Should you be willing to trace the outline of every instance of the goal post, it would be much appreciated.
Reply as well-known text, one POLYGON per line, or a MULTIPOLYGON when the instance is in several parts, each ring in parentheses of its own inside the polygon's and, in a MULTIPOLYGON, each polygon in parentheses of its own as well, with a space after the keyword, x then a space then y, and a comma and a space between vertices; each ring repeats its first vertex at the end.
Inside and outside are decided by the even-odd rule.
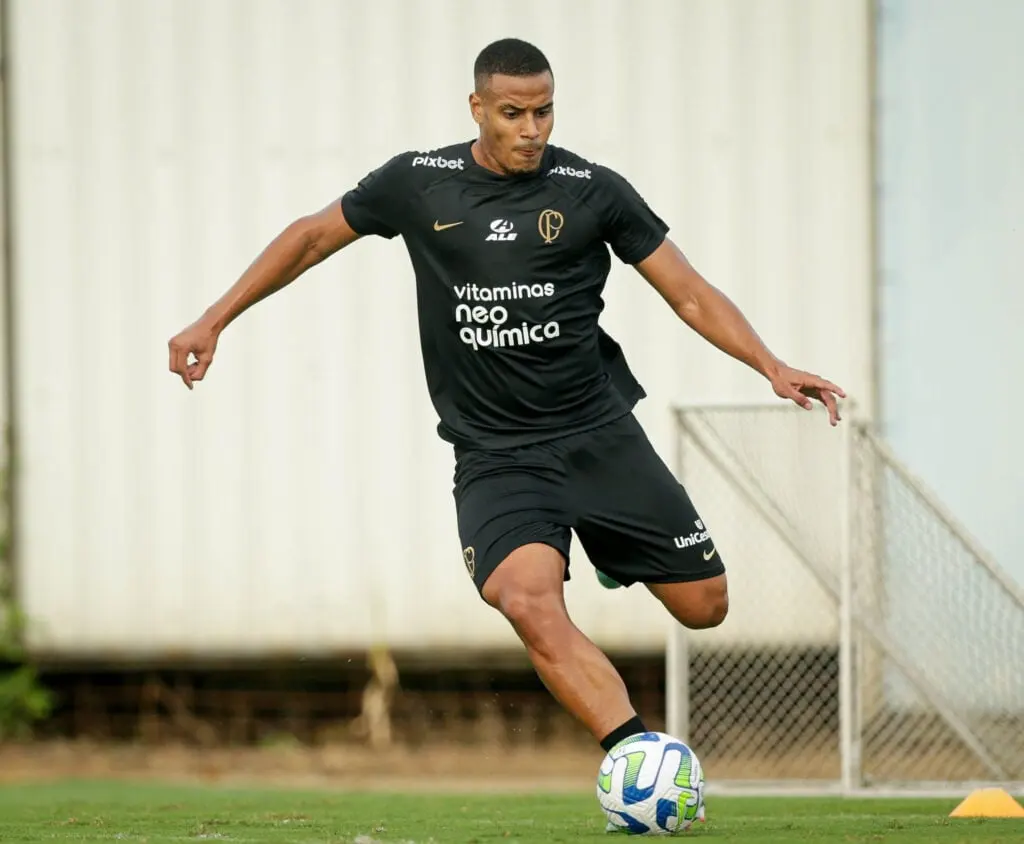
POLYGON ((666 647, 666 728, 692 745, 715 780, 773 785, 798 783, 847 792, 871 787, 1024 781, 1024 602, 1020 587, 985 554, 864 421, 849 418, 833 429, 821 415, 779 402, 771 405, 688 406, 676 410, 676 469, 725 561, 730 576, 730 615, 720 628, 699 632, 673 626, 666 647))

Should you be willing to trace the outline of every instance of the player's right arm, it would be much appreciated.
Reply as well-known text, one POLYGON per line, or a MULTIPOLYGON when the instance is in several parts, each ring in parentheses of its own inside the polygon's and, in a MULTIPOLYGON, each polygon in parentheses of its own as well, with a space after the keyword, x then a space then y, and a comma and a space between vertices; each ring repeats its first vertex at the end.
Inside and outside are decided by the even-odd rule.
POLYGON ((301 217, 290 224, 267 246, 242 274, 236 282, 194 322, 169 341, 170 371, 180 376, 189 389, 204 377, 212 361, 220 334, 229 324, 253 305, 292 282, 305 272, 360 237, 347 222, 339 202, 335 201, 318 212, 301 217))
POLYGON ((378 235, 387 238, 395 237, 401 225, 402 199, 407 186, 408 156, 404 154, 394 158, 362 179, 354 189, 318 212, 301 217, 290 224, 264 249, 233 285, 194 322, 169 341, 169 370, 180 376, 189 389, 204 377, 212 361, 221 332, 248 308, 292 282, 308 270, 364 235, 378 235))

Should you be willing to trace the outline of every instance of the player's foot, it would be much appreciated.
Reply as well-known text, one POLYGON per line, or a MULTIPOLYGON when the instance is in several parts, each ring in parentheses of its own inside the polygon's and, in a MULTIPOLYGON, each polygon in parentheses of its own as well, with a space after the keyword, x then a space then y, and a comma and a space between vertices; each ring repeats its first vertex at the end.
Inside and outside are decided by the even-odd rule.
POLYGON ((604 587, 608 589, 613 589, 620 588, 621 584, 597 569, 596 573, 599 583, 604 587))

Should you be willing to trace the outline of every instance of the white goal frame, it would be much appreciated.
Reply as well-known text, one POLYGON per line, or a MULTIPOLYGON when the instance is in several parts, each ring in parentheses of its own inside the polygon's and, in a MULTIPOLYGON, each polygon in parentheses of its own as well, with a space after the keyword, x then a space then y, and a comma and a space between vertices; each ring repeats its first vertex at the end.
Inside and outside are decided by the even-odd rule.
MULTIPOLYGON (((700 477, 692 476, 687 457, 699 453, 705 478, 711 470, 762 519, 833 601, 837 617, 838 689, 838 774, 834 779, 758 776, 715 781, 713 766, 708 773, 713 789, 759 793, 789 792, 847 794, 918 793, 957 795, 969 788, 994 785, 1024 793, 1024 752, 1010 751, 1011 757, 997 755, 999 740, 981 734, 971 712, 944 698, 942 691, 888 633, 884 625, 873 624, 864 572, 879 571, 881 556, 876 536, 870 543, 864 540, 864 519, 879 511, 881 477, 898 486, 956 546, 958 558, 969 559, 970 575, 986 592, 997 596, 1013 630, 1024 629, 1024 591, 976 542, 947 508, 909 472, 866 420, 858 419, 848 403, 829 449, 840 479, 840 497, 834 504, 841 516, 837 565, 829 570, 803 551, 800 537, 788 520, 780 517, 768 493, 752 473, 734 470, 718 445, 725 442, 709 420, 749 414, 754 421, 760 413, 777 421, 779 413, 797 414, 812 415, 792 405, 786 410, 775 404, 693 404, 675 408, 675 471, 701 511, 700 477), (931 716, 980 767, 983 776, 964 779, 866 775, 864 765, 863 693, 866 680, 859 670, 868 651, 902 676, 931 716)), ((691 689, 690 671, 693 633, 673 624, 666 642, 666 729, 689 743, 693 737, 691 689)), ((910 723, 901 734, 918 745, 927 744, 928 733, 910 723)), ((1024 705, 1009 714, 1024 724, 1024 705)), ((1024 701, 1024 666, 1020 669, 1021 695, 1014 700, 1024 701)), ((1021 656, 1024 665, 1024 643, 1008 645, 1021 656)), ((809 422, 827 425, 817 412, 809 422)))

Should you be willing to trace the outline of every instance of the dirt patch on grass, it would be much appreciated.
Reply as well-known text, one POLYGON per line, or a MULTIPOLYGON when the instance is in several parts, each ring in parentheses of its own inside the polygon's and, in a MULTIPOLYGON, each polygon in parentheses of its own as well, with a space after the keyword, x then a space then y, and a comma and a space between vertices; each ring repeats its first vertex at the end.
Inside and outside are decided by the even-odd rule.
POLYGON ((90 742, 46 742, 0 747, 0 784, 74 779, 115 779, 302 787, 322 787, 356 790, 492 791, 531 790, 588 791, 592 786, 601 755, 599 748, 589 751, 577 747, 517 748, 488 748, 445 745, 375 751, 364 747, 343 745, 314 747, 294 746, 219 748, 198 748, 183 746, 107 745, 90 742))

